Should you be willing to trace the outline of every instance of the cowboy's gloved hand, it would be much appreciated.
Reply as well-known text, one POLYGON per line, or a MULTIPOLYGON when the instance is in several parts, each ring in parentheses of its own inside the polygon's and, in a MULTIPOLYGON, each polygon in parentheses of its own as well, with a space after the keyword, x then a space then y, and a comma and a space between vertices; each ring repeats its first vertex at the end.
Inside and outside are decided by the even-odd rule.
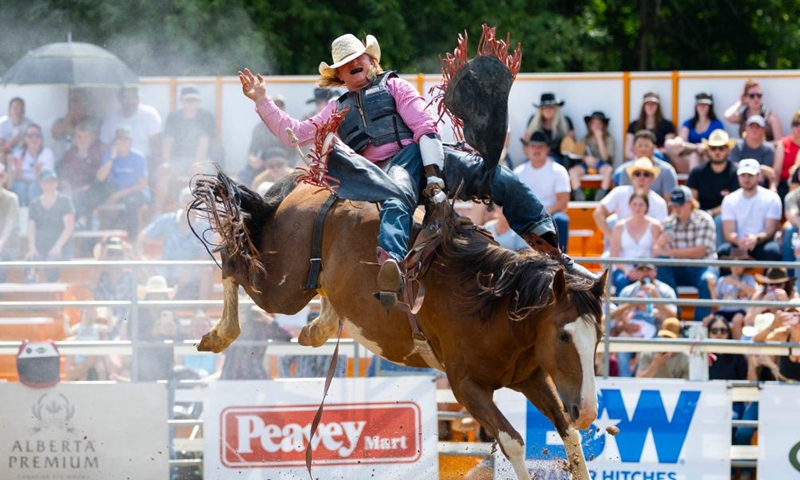
POLYGON ((423 195, 438 204, 446 200, 445 187, 442 172, 444 165, 444 154, 441 140, 438 135, 434 133, 430 133, 421 137, 419 141, 421 155, 425 174, 427 178, 427 187, 423 190, 423 195))
POLYGON ((427 185, 423 192, 424 196, 431 199, 436 204, 446 200, 446 195, 444 192, 445 185, 443 179, 438 176, 432 175, 427 177, 427 185))

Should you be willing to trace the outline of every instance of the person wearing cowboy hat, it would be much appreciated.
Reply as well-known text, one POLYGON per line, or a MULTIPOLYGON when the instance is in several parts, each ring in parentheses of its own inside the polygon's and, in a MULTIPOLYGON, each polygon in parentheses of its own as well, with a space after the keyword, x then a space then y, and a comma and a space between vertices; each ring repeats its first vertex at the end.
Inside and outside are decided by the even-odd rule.
MULTIPOLYGON (((636 376, 638 378, 676 378, 689 379, 689 358, 688 354, 681 352, 644 352, 638 357, 636 376)), ((664 320, 657 334, 657 338, 670 339, 683 338, 680 320, 674 317, 671 317, 664 320)))
POLYGON ((616 222, 629 217, 631 213, 629 201, 634 192, 642 192, 647 196, 649 205, 648 216, 652 217, 659 222, 665 220, 668 215, 668 208, 665 200, 650 188, 654 180, 660 171, 649 158, 643 157, 637 159, 627 167, 627 171, 634 184, 630 185, 623 185, 614 188, 603 198, 593 212, 593 217, 596 225, 607 239, 611 238, 613 226, 616 222), (609 219, 612 214, 616 216, 609 219))
MULTIPOLYGON (((436 125, 436 114, 427 107, 427 102, 411 84, 390 71, 384 72, 380 65, 381 49, 375 37, 368 34, 364 43, 352 34, 344 34, 331 43, 333 63, 320 62, 317 84, 320 88, 343 86, 348 91, 309 120, 297 121, 276 107, 268 95, 265 78, 246 69, 238 74, 244 95, 254 101, 257 111, 268 128, 288 147, 292 142, 288 128, 301 146, 315 141, 317 125, 324 125, 336 111, 347 110, 335 136, 331 133, 325 140, 332 148, 325 154, 329 176, 343 180, 336 189, 339 196, 352 200, 381 201, 378 261, 380 266, 377 283, 384 306, 391 308, 396 304, 397 294, 403 289, 403 275, 399 264, 406 255, 413 214, 422 194, 436 203, 446 200, 444 175, 445 153, 436 125), (352 164, 358 165, 362 173, 353 173, 352 164)), ((491 171, 493 199, 507 207, 505 213, 514 230, 530 242, 543 240, 553 248, 559 248, 555 224, 541 203, 530 190, 524 187, 509 169, 501 167, 491 171)), ((479 193, 480 180, 490 174, 482 164, 448 149, 447 159, 452 178, 461 174, 466 181, 461 196, 479 193)), ((592 275, 564 255, 561 259, 571 274, 592 275)))
POLYGON ((756 159, 744 159, 738 163, 737 172, 740 188, 725 197, 722 203, 722 222, 725 242, 718 248, 718 257, 723 258, 751 258, 764 261, 779 261, 781 257, 780 247, 773 237, 779 228, 782 215, 781 201, 777 193, 758 185, 761 167, 756 159))
POLYGON ((574 144, 575 138, 573 123, 569 117, 563 114, 561 107, 566 103, 553 92, 543 92, 540 97, 540 102, 532 104, 539 110, 529 119, 525 134, 528 139, 533 132, 540 131, 544 133, 547 138, 550 149, 550 154, 557 162, 562 164, 566 169, 570 166, 562 154, 561 144, 568 136, 574 144))
POLYGON ((575 150, 582 153, 582 158, 573 162, 569 169, 570 182, 574 201, 585 200, 581 186, 581 178, 588 173, 599 173, 601 177, 601 184, 595 195, 594 200, 599 201, 607 194, 611 187, 612 183, 613 166, 615 157, 615 142, 608 129, 610 119, 601 111, 595 111, 583 118, 587 127, 587 135, 576 145, 575 150))
POLYGON ((759 115, 753 115, 746 120, 746 128, 744 136, 738 140, 731 150, 729 157, 730 161, 737 163, 742 159, 751 158, 756 159, 761 166, 762 178, 772 189, 776 189, 778 184, 778 179, 773 168, 775 156, 775 150, 773 144, 767 141, 765 135, 765 121, 763 117, 759 115))
MULTIPOLYGON (((648 130, 641 130, 634 133, 633 148, 637 158, 645 157, 650 159, 653 163, 659 169, 659 173, 652 183, 650 189, 654 191, 666 200, 669 200, 669 195, 678 184, 677 174, 674 168, 670 163, 659 158, 656 153, 656 138, 654 133, 648 130)), ((636 160, 629 160, 616 167, 613 176, 614 184, 618 186, 632 184, 632 180, 628 172, 628 167, 636 160)))
POLYGON ((736 140, 730 138, 727 132, 723 128, 712 131, 707 139, 702 140, 704 153, 708 161, 693 168, 689 174, 686 184, 691 190, 694 198, 699 202, 699 208, 711 215, 715 221, 718 247, 724 241, 721 214, 721 205, 724 197, 739 188, 738 177, 736 173, 736 165, 729 160, 730 149, 736 144, 736 140))
POLYGON ((723 123, 717 118, 713 105, 713 94, 704 91, 695 94, 695 101, 694 116, 683 123, 677 136, 665 142, 667 154, 680 173, 687 173, 701 163, 704 146, 704 140, 708 139, 711 133, 718 129, 724 129, 723 123))
POLYGON ((305 115, 305 119, 310 118, 322 111, 333 98, 337 97, 339 92, 333 89, 316 87, 313 92, 313 98, 306 101, 306 104, 314 104, 314 110, 305 115))
MULTIPOLYGON (((667 258, 717 260, 716 229, 713 218, 707 213, 696 208, 697 203, 688 187, 679 185, 672 193, 669 203, 672 207, 672 214, 663 223, 663 231, 653 243, 653 256, 667 258)), ((698 289, 700 299, 711 299, 710 286, 714 284, 718 275, 715 268, 699 265, 697 266, 661 266, 658 271, 658 279, 669 285, 676 290, 678 286, 692 286, 698 289)), ((696 307, 694 317, 695 321, 700 321, 711 313, 710 307, 696 307)))

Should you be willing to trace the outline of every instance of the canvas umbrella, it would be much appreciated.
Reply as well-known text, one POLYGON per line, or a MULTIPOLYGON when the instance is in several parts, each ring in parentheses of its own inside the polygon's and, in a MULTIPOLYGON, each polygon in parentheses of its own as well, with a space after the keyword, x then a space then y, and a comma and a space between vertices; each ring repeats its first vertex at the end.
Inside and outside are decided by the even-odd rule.
POLYGON ((138 84, 138 77, 128 66, 112 53, 93 44, 77 42, 60 42, 45 45, 29 52, 8 69, 2 77, 3 84, 63 84, 79 87, 118 87, 138 84))

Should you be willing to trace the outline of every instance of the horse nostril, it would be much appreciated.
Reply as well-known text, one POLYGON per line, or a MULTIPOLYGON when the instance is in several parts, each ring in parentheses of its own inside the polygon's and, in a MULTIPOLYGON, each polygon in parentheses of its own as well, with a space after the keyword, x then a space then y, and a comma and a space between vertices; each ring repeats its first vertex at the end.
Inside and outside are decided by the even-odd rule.
POLYGON ((579 416, 580 413, 578 405, 574 404, 572 404, 569 409, 572 420, 574 421, 578 419, 580 415, 579 416))

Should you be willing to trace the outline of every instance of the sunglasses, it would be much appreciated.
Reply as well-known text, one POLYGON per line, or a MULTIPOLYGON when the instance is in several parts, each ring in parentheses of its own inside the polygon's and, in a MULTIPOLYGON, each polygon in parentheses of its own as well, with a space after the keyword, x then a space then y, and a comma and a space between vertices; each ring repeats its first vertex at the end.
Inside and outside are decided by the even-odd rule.
POLYGON ((724 145, 720 146, 709 146, 709 150, 714 151, 723 151, 728 149, 728 147, 724 145))
POLYGON ((792 127, 796 127, 800 126, 800 121, 792 121, 791 124, 792 127))
POLYGON ((749 92, 748 97, 752 99, 757 98, 761 98, 763 97, 763 93, 750 93, 749 92))
POLYGON ((641 171, 637 171, 633 173, 634 178, 635 177, 652 177, 653 175, 652 173, 648 172, 641 171))
POLYGON ((729 333, 730 330, 727 328, 710 328, 709 331, 712 334, 725 334, 729 333))

